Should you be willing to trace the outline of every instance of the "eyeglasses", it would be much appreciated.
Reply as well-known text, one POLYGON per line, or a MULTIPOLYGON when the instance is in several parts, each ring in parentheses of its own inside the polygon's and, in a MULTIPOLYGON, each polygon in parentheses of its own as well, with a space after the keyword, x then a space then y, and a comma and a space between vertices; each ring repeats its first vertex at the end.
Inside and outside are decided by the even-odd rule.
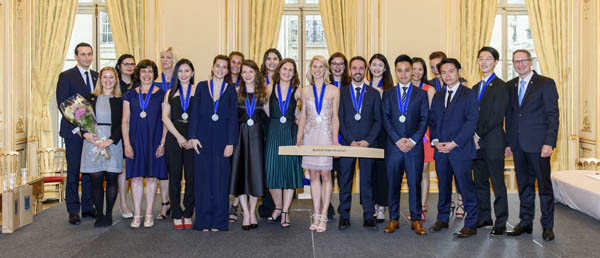
POLYGON ((333 62, 332 61, 331 66, 344 66, 344 63, 341 63, 333 62))
POLYGON ((532 60, 530 57, 529 59, 513 60, 513 63, 517 65, 526 64, 527 62, 532 60))
POLYGON ((135 66, 135 63, 122 63, 123 66, 135 66))

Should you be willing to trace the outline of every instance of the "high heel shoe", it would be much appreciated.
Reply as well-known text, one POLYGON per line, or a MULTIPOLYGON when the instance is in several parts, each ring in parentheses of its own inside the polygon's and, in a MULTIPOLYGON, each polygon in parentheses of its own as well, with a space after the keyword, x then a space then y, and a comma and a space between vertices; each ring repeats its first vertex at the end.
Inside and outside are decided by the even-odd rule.
POLYGON ((237 222, 238 218, 237 214, 238 208, 238 206, 232 205, 230 206, 229 219, 229 223, 233 223, 237 222))
POLYGON ((376 215, 376 223, 383 223, 385 220, 385 208, 384 206, 380 206, 377 208, 376 215))
POLYGON ((121 215, 122 218, 124 219, 128 219, 133 218, 133 213, 131 212, 127 213, 123 213, 121 207, 119 207, 121 215))
POLYGON ((191 229, 193 225, 192 219, 191 218, 187 218, 184 217, 183 221, 184 220, 183 224, 185 229, 191 229))
POLYGON ((175 228, 175 229, 180 230, 184 229, 184 225, 182 221, 180 220, 182 219, 173 219, 173 224, 175 228), (175 223, 177 222, 178 220, 180 224, 175 223))
POLYGON ((450 217, 454 216, 455 209, 456 207, 455 208, 455 204, 452 200, 451 202, 450 211, 450 215, 449 215, 450 217))
POLYGON ((154 226, 154 224, 153 215, 146 215, 145 218, 143 225, 145 228, 149 228, 154 226))
POLYGON ((313 221, 309 228, 309 230, 313 231, 317 229, 321 218, 321 215, 316 213, 311 215, 311 220, 313 221), (317 221, 316 223, 314 222, 317 221))
MULTIPOLYGON (((273 224, 280 220, 281 216, 281 212, 275 217, 274 218, 272 214, 272 216, 267 218, 267 222, 273 224)), ((281 208, 275 208, 275 210, 283 211, 282 210, 281 208)))
POLYGON ((465 215, 464 204, 464 203, 459 202, 458 204, 457 202, 456 214, 456 218, 459 219, 463 219, 465 215))
POLYGON ((326 231, 328 219, 327 216, 321 215, 319 226, 316 229, 317 232, 322 233, 326 231), (324 226, 321 225, 325 224, 324 225, 324 226))
POLYGON ((282 212, 281 223, 281 228, 288 229, 290 227, 289 218, 289 212, 282 212))
POLYGON ((165 213, 165 215, 161 214, 159 214, 156 218, 156 219, 161 220, 163 220, 167 218, 167 216, 170 216, 171 210, 170 205, 170 201, 163 203, 161 203, 161 206, 169 206, 169 207, 165 213))
POLYGON ((427 211, 428 213, 427 206, 423 206, 422 209, 422 214, 421 223, 425 223, 426 217, 427 211))
POLYGON ((247 231, 251 229, 251 225, 243 225, 241 226, 244 231, 247 231))
POLYGON ((130 225, 131 228, 139 228, 141 224, 141 218, 144 216, 135 216, 134 214, 133 219, 130 225))

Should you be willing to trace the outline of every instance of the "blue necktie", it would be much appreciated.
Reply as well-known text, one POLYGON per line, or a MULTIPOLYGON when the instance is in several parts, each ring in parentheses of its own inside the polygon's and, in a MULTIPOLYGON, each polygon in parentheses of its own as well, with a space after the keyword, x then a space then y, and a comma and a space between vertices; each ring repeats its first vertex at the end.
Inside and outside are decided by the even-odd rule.
POLYGON ((524 95, 525 91, 525 89, 526 81, 522 80, 521 79, 518 94, 518 102, 520 108, 524 95))
POLYGON ((90 88, 90 92, 93 92, 93 90, 90 84, 89 78, 89 74, 88 71, 84 71, 86 72, 84 73, 86 78, 86 84, 88 88, 89 90, 90 88))

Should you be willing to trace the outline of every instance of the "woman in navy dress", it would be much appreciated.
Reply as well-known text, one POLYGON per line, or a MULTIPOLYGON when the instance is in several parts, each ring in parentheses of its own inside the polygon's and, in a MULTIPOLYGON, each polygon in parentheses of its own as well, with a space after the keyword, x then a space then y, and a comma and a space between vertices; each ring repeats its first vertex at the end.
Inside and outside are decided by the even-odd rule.
POLYGON ((226 84, 224 78, 227 73, 228 57, 223 55, 219 55, 214 58, 211 74, 211 80, 199 82, 196 88, 195 99, 192 105, 192 112, 193 116, 190 121, 189 139, 195 151, 194 160, 194 190, 196 214, 193 228, 197 230, 210 231, 228 231, 229 180, 231 159, 233 147, 238 141, 238 125, 237 94, 234 86, 226 84))
POLYGON ((146 194, 146 206, 144 227, 152 227, 154 223, 152 210, 157 187, 157 179, 168 179, 164 154, 164 145, 167 130, 163 127, 162 118, 162 104, 165 92, 154 86, 153 82, 158 75, 156 64, 150 60, 144 59, 135 67, 135 79, 140 82, 140 86, 132 89, 123 96, 123 119, 122 124, 123 140, 125 148, 127 178, 131 178, 134 206, 134 218, 131 224, 131 228, 140 228, 142 198, 144 191, 146 194), (144 177, 147 185, 144 187, 144 177))

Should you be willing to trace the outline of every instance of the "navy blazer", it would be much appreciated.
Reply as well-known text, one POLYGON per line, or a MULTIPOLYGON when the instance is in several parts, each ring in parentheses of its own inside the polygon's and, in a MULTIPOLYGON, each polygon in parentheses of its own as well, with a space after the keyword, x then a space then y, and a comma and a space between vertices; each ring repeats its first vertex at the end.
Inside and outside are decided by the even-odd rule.
MULTIPOLYGON (((83 98, 84 97, 91 93, 90 88, 86 84, 77 66, 60 73, 57 85, 56 92, 56 99, 60 111, 60 104, 69 98, 79 93, 83 98)), ((59 135, 64 138, 73 136, 72 130, 74 130, 75 126, 66 120, 63 115, 61 121, 59 135)), ((98 78, 98 73, 92 70, 91 71, 92 85, 96 85, 96 82, 98 78)))
POLYGON ((379 92, 371 87, 365 84, 361 87, 365 87, 361 112, 361 119, 357 121, 354 117, 357 112, 354 108, 352 97, 350 90, 354 91, 354 86, 352 84, 343 87, 340 91, 340 102, 338 115, 340 123, 339 131, 342 137, 341 142, 342 145, 349 145, 354 141, 366 140, 369 144, 369 147, 373 145, 382 127, 381 102, 381 98, 379 92))
MULTIPOLYGON (((435 94, 432 102, 430 118, 430 139, 436 139, 440 142, 449 142, 454 141, 458 146, 453 149, 449 154, 451 159, 462 160, 470 160, 476 158, 476 151, 473 138, 474 133, 476 129, 479 117, 479 110, 475 92, 463 85, 459 85, 455 94, 449 106, 445 108, 445 101, 446 89, 441 90, 435 94)), ((444 155, 435 149, 434 157, 436 160, 439 155, 444 155)))
POLYGON ((398 105, 398 99, 397 86, 391 89, 386 90, 383 94, 383 112, 384 126, 388 136, 386 142, 386 152, 400 152, 401 150, 396 146, 396 142, 402 138, 411 138, 416 144, 409 153, 419 152, 423 153, 423 138, 426 131, 429 117, 429 104, 427 92, 413 85, 409 99, 405 123, 402 123, 398 120, 401 115, 398 105))
POLYGON ((506 126, 507 128, 507 137, 511 148, 516 149, 519 145, 523 151, 533 153, 540 153, 543 145, 556 146, 559 123, 558 92, 554 80, 544 76, 538 75, 535 71, 528 85, 520 108, 518 104, 518 90, 519 76, 507 82, 510 92, 510 102, 507 114, 506 126))

